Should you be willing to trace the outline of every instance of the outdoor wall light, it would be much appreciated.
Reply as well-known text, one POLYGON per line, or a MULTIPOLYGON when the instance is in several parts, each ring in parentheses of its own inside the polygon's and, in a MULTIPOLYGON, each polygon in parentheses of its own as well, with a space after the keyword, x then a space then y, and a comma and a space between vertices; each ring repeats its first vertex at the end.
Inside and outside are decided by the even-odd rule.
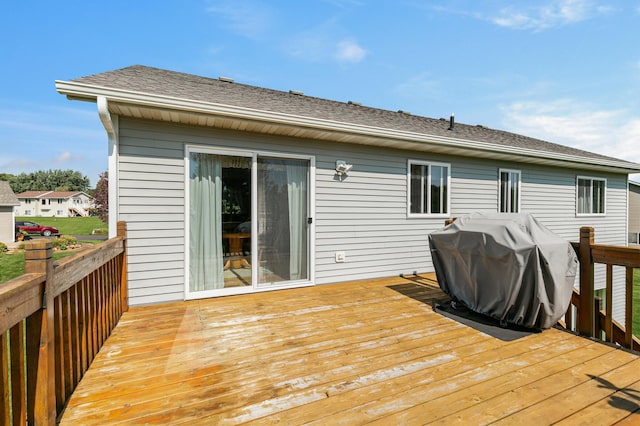
POLYGON ((351 164, 349 164, 342 160, 337 160, 335 169, 336 173, 340 178, 342 181, 342 177, 348 175, 348 174, 354 166, 351 164))

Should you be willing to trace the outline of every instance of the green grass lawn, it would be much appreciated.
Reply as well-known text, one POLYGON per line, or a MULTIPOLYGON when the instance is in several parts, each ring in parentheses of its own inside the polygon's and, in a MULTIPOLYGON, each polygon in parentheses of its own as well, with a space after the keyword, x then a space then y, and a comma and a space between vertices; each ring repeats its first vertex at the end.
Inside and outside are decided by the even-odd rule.
MULTIPOLYGON (((107 225, 96 217, 72 217, 68 218, 54 217, 16 217, 16 220, 23 220, 35 222, 43 225, 57 227, 61 235, 91 235, 95 229, 102 229, 106 231, 107 225)), ((21 251, 10 254, 0 254, 0 284, 23 274, 24 274, 24 253, 21 251)), ((74 253, 73 251, 54 251, 53 256, 54 261, 74 253)), ((99 241, 83 241, 80 239, 82 244, 94 244, 99 241)))
POLYGON ((91 235, 94 229, 107 229, 107 225, 97 217, 16 217, 16 220, 23 220, 35 222, 41 225, 57 227, 59 232, 64 235, 91 235))
MULTIPOLYGON (((23 250, 10 254, 0 254, 0 283, 5 282, 24 274, 25 272, 25 258, 23 250)), ((55 261, 75 253, 72 251, 57 251, 53 253, 53 260, 55 261)))

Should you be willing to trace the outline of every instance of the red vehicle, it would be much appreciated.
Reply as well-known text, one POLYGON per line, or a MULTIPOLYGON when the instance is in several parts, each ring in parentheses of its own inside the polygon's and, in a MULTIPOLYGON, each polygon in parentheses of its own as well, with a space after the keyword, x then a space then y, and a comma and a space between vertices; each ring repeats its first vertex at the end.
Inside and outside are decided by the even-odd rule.
POLYGON ((27 221, 16 221, 15 223, 16 235, 19 231, 23 231, 29 234, 38 234, 44 236, 59 235, 58 229, 54 227, 40 225, 36 223, 27 221))

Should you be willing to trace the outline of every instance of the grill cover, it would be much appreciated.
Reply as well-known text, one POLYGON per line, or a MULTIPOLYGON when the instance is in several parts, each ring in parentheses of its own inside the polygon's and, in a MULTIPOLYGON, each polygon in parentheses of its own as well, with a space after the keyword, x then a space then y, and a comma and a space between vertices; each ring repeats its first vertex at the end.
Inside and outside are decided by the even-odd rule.
POLYGON ((504 323, 509 323, 531 328, 545 329, 554 325, 565 314, 570 301, 578 263, 577 257, 571 245, 548 229, 529 214, 474 214, 459 218, 442 230, 430 233, 429 240, 433 263, 441 289, 455 300, 461 301, 471 310, 494 318, 504 323))

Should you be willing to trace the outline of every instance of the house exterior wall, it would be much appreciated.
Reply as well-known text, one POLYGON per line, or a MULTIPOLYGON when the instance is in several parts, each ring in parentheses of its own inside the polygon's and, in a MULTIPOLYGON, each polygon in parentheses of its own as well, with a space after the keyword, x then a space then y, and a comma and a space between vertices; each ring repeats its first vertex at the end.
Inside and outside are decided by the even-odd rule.
POLYGON ((73 216, 72 209, 77 208, 80 216, 88 215, 87 210, 94 207, 92 198, 84 194, 80 193, 72 197, 58 198, 19 198, 20 206, 17 207, 17 216, 44 217, 68 217, 73 216))
POLYGON ((13 206, 0 206, 0 242, 7 243, 14 242, 15 237, 14 208, 13 206))
POLYGON ((95 207, 94 203, 94 199, 83 193, 80 193, 76 195, 67 199, 66 200, 66 210, 68 216, 88 216, 89 214, 88 210, 95 207))
POLYGON ((628 219, 630 242, 637 244, 640 244, 640 185, 636 184, 629 184, 629 196, 628 219))
POLYGON ((37 199, 30 199, 19 198, 20 205, 16 207, 16 216, 39 216, 39 205, 40 201, 37 199))
MULTIPOLYGON (((498 169, 521 170, 521 212, 531 213, 552 230, 567 240, 578 241, 580 226, 594 226, 598 243, 625 244, 627 236, 626 223, 627 193, 626 175, 584 173, 577 170, 414 152, 218 130, 201 127, 169 124, 119 117, 118 196, 119 219, 128 222, 129 274, 130 304, 142 304, 184 299, 185 201, 185 144, 316 156, 315 203, 315 284, 433 271, 428 244, 428 233, 443 228, 444 218, 407 218, 407 164, 409 159, 447 163, 451 166, 451 217, 474 212, 496 212, 498 208, 498 169), (586 175, 607 179, 606 216, 576 217, 576 175, 586 175), (343 181, 337 180, 334 170, 337 159, 353 164, 353 169, 343 181), (335 263, 336 250, 345 251, 346 262, 335 263)), ((624 294, 614 293, 614 304, 623 306, 624 294)))
POLYGON ((67 217, 69 216, 67 199, 58 199, 42 198, 44 199, 35 200, 35 203, 38 207, 38 216, 49 217, 67 217))

